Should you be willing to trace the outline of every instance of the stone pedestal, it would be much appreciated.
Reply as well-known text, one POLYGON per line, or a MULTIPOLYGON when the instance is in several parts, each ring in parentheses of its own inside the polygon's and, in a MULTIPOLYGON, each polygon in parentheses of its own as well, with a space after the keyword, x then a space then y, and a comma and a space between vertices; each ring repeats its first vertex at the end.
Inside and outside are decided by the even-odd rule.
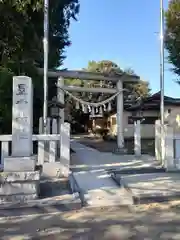
POLYGON ((18 172, 35 171, 36 162, 37 160, 35 156, 29 157, 15 157, 9 156, 11 157, 5 157, 4 160, 4 171, 7 172, 18 172))
POLYGON ((35 171, 36 162, 36 158, 34 156, 32 157, 8 157, 4 158, 4 172, 0 173, 0 203, 7 202, 15 203, 20 202, 25 202, 29 200, 37 199, 39 194, 40 175, 40 171, 35 171))
POLYGON ((25 202, 29 200, 33 200, 38 198, 39 192, 40 172, 38 171, 31 171, 29 172, 4 172, 0 173, 0 204, 1 204, 5 202, 15 203, 20 202, 25 202))

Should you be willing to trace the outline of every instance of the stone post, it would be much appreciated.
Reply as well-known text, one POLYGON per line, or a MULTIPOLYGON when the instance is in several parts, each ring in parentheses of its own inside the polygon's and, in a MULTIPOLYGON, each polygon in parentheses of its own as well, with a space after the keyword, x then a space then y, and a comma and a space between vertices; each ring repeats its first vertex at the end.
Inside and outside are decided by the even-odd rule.
POLYGON ((169 126, 164 126, 165 140, 165 159, 164 166, 167 171, 175 171, 176 169, 175 161, 174 150, 174 139, 173 128, 169 126))
MULTIPOLYGON (((61 102, 59 103, 64 104, 64 91, 59 88, 58 89, 57 98, 58 102, 61 102)), ((61 124, 65 123, 64 122, 64 108, 60 109, 59 108, 60 123, 61 124)), ((64 78, 60 77, 58 80, 58 86, 63 87, 64 85, 64 78)), ((59 129, 60 131, 60 128, 59 129)))
POLYGON ((160 161, 161 159, 161 127, 160 120, 156 120, 155 125, 155 156, 157 161, 160 161))
POLYGON ((123 85, 121 80, 120 79, 117 83, 117 91, 121 91, 120 92, 117 96, 117 145, 118 149, 123 149, 124 147, 124 140, 123 123, 123 90, 122 92, 123 85))
POLYGON ((140 120, 138 120, 138 121, 134 123, 134 150, 135 156, 140 157, 141 155, 141 129, 140 120))
POLYGON ((65 124, 61 124, 61 130, 60 149, 60 162, 62 166, 62 173, 64 176, 68 176, 69 175, 70 159, 70 124, 68 123, 63 123, 65 124))

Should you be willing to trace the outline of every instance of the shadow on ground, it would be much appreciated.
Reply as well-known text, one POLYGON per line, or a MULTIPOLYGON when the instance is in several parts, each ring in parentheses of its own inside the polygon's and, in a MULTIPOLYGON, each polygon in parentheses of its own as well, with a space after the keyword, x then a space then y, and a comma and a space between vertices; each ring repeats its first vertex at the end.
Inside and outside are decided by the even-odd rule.
POLYGON ((70 240, 127 240, 125 239, 134 240, 159 240, 180 239, 180 201, 176 201, 172 202, 141 205, 129 207, 115 207, 97 208, 91 209, 85 208, 78 210, 71 210, 67 208, 68 211, 64 211, 55 207, 44 207, 36 209, 32 212, 32 209, 29 209, 25 212, 17 210, 0 211, 0 239, 4 240, 13 239, 20 239, 27 240, 25 239, 70 240))
POLYGON ((36 215, 18 217, 0 218, 0 239, 4 240, 7 239, 45 239, 76 240, 80 239, 85 240, 97 239, 114 240, 118 239, 119 240, 141 240, 148 239, 157 240, 180 239, 180 202, 170 202, 172 203, 159 204, 143 205, 130 209, 125 207, 115 208, 82 209, 77 211, 73 211, 57 213, 51 213, 44 211, 44 213, 36 215))

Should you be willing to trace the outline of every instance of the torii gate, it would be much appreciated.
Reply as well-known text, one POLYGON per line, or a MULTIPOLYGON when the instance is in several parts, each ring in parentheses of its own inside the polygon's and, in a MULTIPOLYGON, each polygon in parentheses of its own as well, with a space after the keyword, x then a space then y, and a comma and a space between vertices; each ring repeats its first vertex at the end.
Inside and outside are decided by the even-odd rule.
MULTIPOLYGON (((48 71, 48 77, 53 77, 53 78, 57 77, 57 87, 58 85, 57 99, 60 103, 64 104, 64 96, 65 92, 63 90, 70 92, 82 92, 101 93, 105 93, 114 94, 119 93, 116 95, 117 101, 117 117, 116 115, 117 121, 117 146, 120 151, 124 149, 124 142, 123 119, 123 112, 124 108, 123 99, 123 91, 126 89, 123 89, 123 82, 133 83, 137 83, 140 79, 140 77, 136 75, 133 75, 125 73, 126 72, 120 73, 109 74, 95 73, 83 71, 62 70, 57 70, 55 71, 48 71), (110 81, 116 83, 116 88, 92 88, 73 86, 68 86, 64 85, 64 79, 67 79, 65 78, 72 79, 90 80, 103 81, 110 81)), ((64 109, 60 109, 60 115, 61 123, 65 122, 64 121, 64 109)), ((43 74, 43 69, 39 69, 39 73, 43 74)))

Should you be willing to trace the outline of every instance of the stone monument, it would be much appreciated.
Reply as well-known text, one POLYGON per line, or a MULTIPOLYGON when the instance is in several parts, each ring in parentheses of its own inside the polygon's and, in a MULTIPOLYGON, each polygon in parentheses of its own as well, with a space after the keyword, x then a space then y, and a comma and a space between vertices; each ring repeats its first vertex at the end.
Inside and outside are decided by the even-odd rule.
POLYGON ((33 118, 33 100, 32 102, 33 97, 32 82, 31 78, 24 76, 14 76, 13 79, 13 95, 12 118, 12 156, 4 159, 4 171, 34 171, 35 165, 35 160, 32 155, 33 154, 32 133, 33 126, 32 122, 33 118))
POLYGON ((32 86, 32 82, 31 78, 22 76, 18 76, 13 78, 13 99, 12 120, 12 154, 13 156, 24 157, 28 157, 32 155, 32 130, 33 108, 32 103, 33 95, 32 86))
POLYGON ((0 202, 16 202, 30 200, 38 198, 39 185, 40 179, 40 172, 35 170, 36 160, 33 154, 32 132, 33 126, 33 93, 32 79, 28 77, 24 76, 14 76, 13 79, 13 95, 12 118, 12 155, 4 158, 4 172, 0 176, 0 202))

